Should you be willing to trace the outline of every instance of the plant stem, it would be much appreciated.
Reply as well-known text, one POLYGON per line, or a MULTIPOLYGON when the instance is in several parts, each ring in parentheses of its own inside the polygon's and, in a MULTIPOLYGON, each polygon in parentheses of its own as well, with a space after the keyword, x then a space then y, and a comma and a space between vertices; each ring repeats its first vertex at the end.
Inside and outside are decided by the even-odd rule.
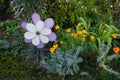
POLYGON ((36 60, 36 64, 39 65, 40 60, 40 56, 41 50, 39 48, 37 51, 36 60))

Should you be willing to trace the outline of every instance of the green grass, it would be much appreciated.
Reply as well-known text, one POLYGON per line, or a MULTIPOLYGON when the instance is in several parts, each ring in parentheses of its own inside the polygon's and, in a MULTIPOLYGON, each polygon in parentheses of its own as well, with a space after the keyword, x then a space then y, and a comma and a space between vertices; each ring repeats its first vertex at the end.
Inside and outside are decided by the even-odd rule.
MULTIPOLYGON (((26 64, 25 58, 24 55, 16 54, 17 55, 10 54, 3 52, 1 53, 0 54, 0 80, 61 80, 62 77, 57 74, 48 73, 47 74, 43 68, 41 68, 38 66, 31 64, 26 64)), ((91 65, 87 64, 89 65, 83 63, 83 64, 79 66, 82 66, 81 71, 84 71, 89 72, 90 76, 89 74, 89 78, 91 78, 91 80, 116 80, 118 79, 114 76, 110 74, 109 74, 104 70, 100 68, 99 69, 97 65, 93 66, 95 65, 91 65)), ((68 75, 64 78, 66 79, 64 80, 75 80, 79 79, 83 77, 88 77, 86 76, 81 76, 79 72, 78 74, 72 75, 74 76, 68 75)), ((114 61, 114 63, 111 63, 111 66, 113 66, 113 64, 115 68, 116 66, 118 61, 114 61)))

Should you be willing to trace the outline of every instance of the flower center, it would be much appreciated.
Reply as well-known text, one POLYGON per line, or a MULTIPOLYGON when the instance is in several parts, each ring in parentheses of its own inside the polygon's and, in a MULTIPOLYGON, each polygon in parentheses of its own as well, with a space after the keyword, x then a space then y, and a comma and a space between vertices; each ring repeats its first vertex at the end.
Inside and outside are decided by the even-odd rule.
POLYGON ((36 35, 40 35, 40 32, 38 31, 37 30, 36 35))

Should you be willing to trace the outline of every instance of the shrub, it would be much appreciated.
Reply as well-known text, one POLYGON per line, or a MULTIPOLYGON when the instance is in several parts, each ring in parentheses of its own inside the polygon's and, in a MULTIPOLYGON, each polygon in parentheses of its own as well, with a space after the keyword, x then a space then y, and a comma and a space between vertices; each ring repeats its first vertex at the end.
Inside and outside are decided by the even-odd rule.
POLYGON ((45 9, 46 1, 47 0, 19 0, 21 1, 17 0, 11 0, 11 4, 14 6, 13 9, 15 16, 19 19, 17 20, 22 20, 20 19, 25 20, 30 20, 31 14, 35 12, 36 12, 42 15, 42 14, 46 13, 45 12, 46 7, 45 9))
POLYGON ((81 51, 82 51, 82 47, 81 46, 75 49, 69 49, 63 52, 60 48, 57 49, 55 53, 51 54, 50 53, 50 57, 46 56, 47 57, 40 57, 42 58, 40 62, 40 65, 44 67, 48 70, 48 72, 52 73, 56 73, 59 74, 59 75, 64 77, 69 74, 72 75, 80 71, 80 68, 78 64, 79 64, 84 60, 79 56, 81 51))
MULTIPOLYGON (((1 22, 0 25, 0 29, 5 32, 1 41, 0 49, 1 47, 3 49, 4 48, 8 51, 10 51, 10 53, 16 53, 21 49, 23 45, 23 40, 22 42, 23 39, 21 35, 23 34, 23 32, 18 25, 18 23, 14 21, 8 20, 7 21, 1 22), (5 47, 2 47, 3 46, 5 47)), ((2 37, 2 34, 1 35, 2 37)))
POLYGON ((29 0, 31 1, 23 0, 20 1, 16 0, 12 0, 11 3, 14 7, 13 11, 17 17, 18 18, 23 20, 27 19, 30 20, 30 17, 32 13, 36 12, 45 17, 42 18, 50 17, 54 18, 56 23, 57 24, 61 24, 59 25, 66 29, 66 25, 69 25, 67 26, 72 27, 79 22, 79 19, 77 18, 82 17, 86 19, 86 21, 89 21, 89 19, 94 27, 94 25, 98 26, 99 22, 103 22, 104 21, 111 24, 118 24, 119 17, 117 17, 115 16, 117 15, 119 16, 119 6, 117 0, 112 1, 106 0, 107 1, 91 0, 87 0, 89 1, 83 0, 68 0, 68 2, 67 2, 64 0, 51 0, 47 1, 43 0, 39 1, 40 0, 29 0))
POLYGON ((11 19, 12 18, 11 13, 12 15, 12 6, 10 6, 10 0, 1 0, 0 3, 0 22, 2 20, 11 19))

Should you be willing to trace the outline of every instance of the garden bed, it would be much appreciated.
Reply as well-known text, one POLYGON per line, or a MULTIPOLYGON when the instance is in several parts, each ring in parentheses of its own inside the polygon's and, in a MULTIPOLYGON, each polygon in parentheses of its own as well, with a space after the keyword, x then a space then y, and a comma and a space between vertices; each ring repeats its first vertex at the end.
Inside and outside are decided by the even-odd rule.
POLYGON ((120 2, 116 0, 109 1, 90 0, 86 1, 80 0, 53 0, 47 1, 43 0, 39 1, 40 0, 33 0, 29 1, 21 0, 22 1, 14 0, 1 0, 0 3, 0 80, 119 80, 120 78, 120 61, 119 63, 120 57, 120 45, 119 41, 120 37, 119 11, 119 7, 120 2))

